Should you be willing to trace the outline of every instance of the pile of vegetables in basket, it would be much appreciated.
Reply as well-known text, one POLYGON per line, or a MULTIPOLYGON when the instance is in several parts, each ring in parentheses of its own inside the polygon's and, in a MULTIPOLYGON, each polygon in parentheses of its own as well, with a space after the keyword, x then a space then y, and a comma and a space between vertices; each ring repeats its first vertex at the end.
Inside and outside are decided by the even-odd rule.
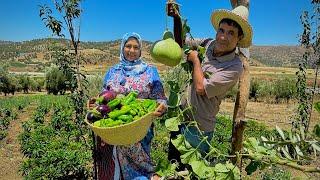
POLYGON ((134 91, 131 92, 125 96, 121 94, 116 95, 113 91, 103 91, 95 101, 96 107, 88 111, 87 116, 87 120, 95 126, 100 127, 112 127, 132 122, 140 119, 144 115, 154 111, 157 106, 156 100, 146 99, 137 99, 138 93, 134 91))

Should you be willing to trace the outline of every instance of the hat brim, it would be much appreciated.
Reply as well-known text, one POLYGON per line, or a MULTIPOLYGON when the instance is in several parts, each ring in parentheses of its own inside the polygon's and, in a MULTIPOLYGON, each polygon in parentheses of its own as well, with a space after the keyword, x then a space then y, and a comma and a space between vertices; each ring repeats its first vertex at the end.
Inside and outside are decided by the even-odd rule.
POLYGON ((252 43, 252 37, 253 31, 252 33, 252 28, 249 23, 240 16, 231 12, 232 11, 224 10, 217 10, 213 12, 211 16, 211 22, 216 31, 218 30, 220 21, 223 19, 227 18, 233 20, 239 24, 242 29, 243 33, 243 37, 238 43, 238 47, 245 48, 249 47, 252 43))

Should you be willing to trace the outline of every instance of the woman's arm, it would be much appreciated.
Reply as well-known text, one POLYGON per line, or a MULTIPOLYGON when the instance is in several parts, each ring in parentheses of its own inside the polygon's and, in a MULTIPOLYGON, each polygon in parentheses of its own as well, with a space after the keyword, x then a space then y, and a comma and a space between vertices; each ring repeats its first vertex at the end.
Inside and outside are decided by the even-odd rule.
POLYGON ((152 67, 151 70, 151 80, 152 84, 151 87, 151 91, 150 98, 152 99, 156 99, 159 104, 160 104, 158 108, 156 110, 155 114, 156 116, 160 116, 166 111, 167 107, 167 99, 165 95, 163 86, 158 72, 156 68, 154 67, 152 67))

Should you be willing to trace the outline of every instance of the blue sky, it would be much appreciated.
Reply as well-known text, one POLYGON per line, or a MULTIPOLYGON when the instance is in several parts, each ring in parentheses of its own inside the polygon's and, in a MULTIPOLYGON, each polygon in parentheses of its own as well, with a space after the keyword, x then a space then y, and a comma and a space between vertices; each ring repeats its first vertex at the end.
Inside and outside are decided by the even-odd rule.
MULTIPOLYGON (((83 41, 106 41, 120 39, 124 33, 132 31, 139 33, 144 40, 154 41, 160 39, 166 27, 171 28, 173 23, 171 17, 166 18, 165 9, 166 0, 84 0, 82 4, 83 11, 81 21, 81 35, 80 39, 83 41)), ((250 13, 249 20, 253 27, 254 34, 253 41, 253 45, 298 45, 298 35, 302 32, 302 28, 299 17, 304 10, 312 10, 311 0, 251 0, 250 5, 250 13)), ((52 5, 52 0, 0 0, 0 40, 21 41, 50 37, 52 34, 44 25, 39 17, 39 9, 38 5, 45 4, 52 5)), ((227 9, 232 9, 229 0, 178 0, 177 2, 182 4, 181 11, 182 16, 188 19, 188 23, 191 28, 191 32, 194 37, 214 37, 215 33, 210 21, 210 16, 213 10, 222 8, 227 9)))

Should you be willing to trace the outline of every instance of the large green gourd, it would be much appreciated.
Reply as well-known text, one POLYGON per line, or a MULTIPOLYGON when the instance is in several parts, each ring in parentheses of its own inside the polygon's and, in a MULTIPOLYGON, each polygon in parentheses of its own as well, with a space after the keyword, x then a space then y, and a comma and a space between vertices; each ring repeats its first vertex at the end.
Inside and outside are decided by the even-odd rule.
POLYGON ((153 59, 163 64, 170 66, 175 66, 179 64, 182 58, 182 52, 181 48, 178 43, 177 44, 173 38, 173 33, 167 30, 166 30, 163 35, 163 40, 157 41, 153 44, 152 48, 150 53, 153 59))

